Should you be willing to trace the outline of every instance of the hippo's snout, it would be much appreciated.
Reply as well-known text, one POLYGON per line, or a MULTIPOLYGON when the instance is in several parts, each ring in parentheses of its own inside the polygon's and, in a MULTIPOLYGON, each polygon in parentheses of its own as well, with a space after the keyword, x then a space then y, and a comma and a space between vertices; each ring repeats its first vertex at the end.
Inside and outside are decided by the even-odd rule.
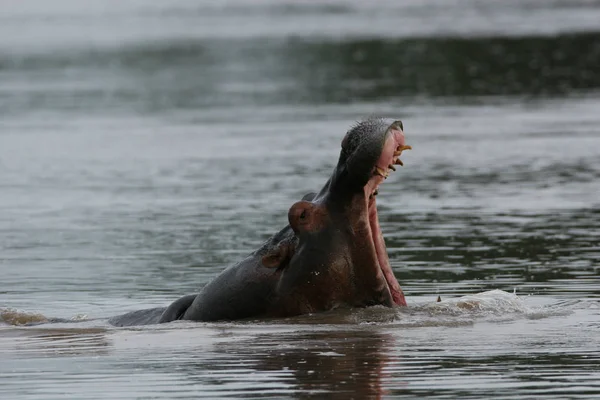
POLYGON ((342 142, 342 149, 337 167, 332 177, 332 190, 338 192, 355 192, 363 188, 372 179, 373 175, 379 175, 384 179, 388 177, 390 172, 396 170, 395 165, 404 165, 399 158, 402 151, 411 148, 405 144, 402 120, 398 120, 390 124, 380 119, 363 121, 348 131, 342 142))

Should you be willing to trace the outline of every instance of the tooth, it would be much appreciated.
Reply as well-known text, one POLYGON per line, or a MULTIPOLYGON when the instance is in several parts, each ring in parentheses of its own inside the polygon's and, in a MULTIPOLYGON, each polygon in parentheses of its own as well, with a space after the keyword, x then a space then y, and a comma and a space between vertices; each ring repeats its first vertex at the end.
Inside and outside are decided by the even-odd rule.
POLYGON ((401 151, 407 150, 411 150, 412 148, 411 146, 405 145, 404 146, 400 145, 396 148, 396 151, 394 152, 394 156, 398 156, 403 152, 401 151))
POLYGON ((403 166, 404 165, 402 161, 398 158, 398 159, 395 160, 394 163, 395 164, 403 166))
POLYGON ((387 167, 390 169, 394 171, 396 171, 396 168, 391 164, 387 167))
POLYGON ((386 171, 379 167, 376 167, 376 169, 374 173, 375 175, 379 175, 385 178, 387 178, 387 174, 386 171))

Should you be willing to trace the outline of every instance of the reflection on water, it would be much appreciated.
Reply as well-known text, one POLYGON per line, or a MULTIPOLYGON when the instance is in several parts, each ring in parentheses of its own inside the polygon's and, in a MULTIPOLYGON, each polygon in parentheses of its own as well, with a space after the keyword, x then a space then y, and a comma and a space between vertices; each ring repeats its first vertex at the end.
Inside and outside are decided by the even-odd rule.
POLYGON ((161 2, 9 2, 0 17, 0 174, 0 398, 18 399, 315 397, 348 398, 436 397, 443 398, 556 398, 600 395, 598 368, 600 270, 599 131, 600 44, 598 1, 545 2, 536 0, 379 2, 376 6, 337 0, 309 4, 292 0, 216 4, 201 1, 161 2), (284 225, 290 204, 322 186, 335 162, 343 133, 354 121, 372 114, 403 120, 413 151, 405 155, 405 167, 382 184, 378 204, 392 266, 407 295, 409 309, 397 311, 380 308, 344 310, 281 321, 253 321, 241 324, 179 324, 123 330, 106 325, 106 318, 131 310, 161 306, 197 290, 227 265, 242 258, 284 225), (54 323, 25 327, 15 325, 43 321, 46 316, 54 323))
POLYGON ((249 345, 243 353, 224 351, 236 357, 255 359, 258 353, 260 358, 253 368, 263 371, 289 371, 294 391, 311 395, 328 394, 336 398, 376 398, 384 394, 381 383, 386 377, 384 369, 387 365, 390 357, 386 356, 394 346, 394 338, 389 335, 372 332, 357 331, 350 335, 346 332, 319 332, 296 335, 280 335, 270 340, 279 344, 275 348, 267 342, 263 346, 249 345))

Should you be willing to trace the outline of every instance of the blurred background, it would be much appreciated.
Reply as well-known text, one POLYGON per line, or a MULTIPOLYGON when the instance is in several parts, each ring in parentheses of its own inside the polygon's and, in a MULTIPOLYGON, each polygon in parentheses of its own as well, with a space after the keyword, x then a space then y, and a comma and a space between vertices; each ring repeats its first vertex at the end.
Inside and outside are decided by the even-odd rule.
MULTIPOLYGON (((402 156, 406 166, 387 180, 378 197, 381 221, 393 268, 411 304, 498 289, 532 297, 542 304, 563 304, 582 299, 598 300, 600 253, 600 0, 508 0, 322 1, 266 0, 252 1, 0 0, 0 306, 67 318, 82 314, 97 319, 148 306, 161 306, 197 290, 224 267, 241 259, 287 223, 287 209, 306 192, 319 190, 337 160, 341 138, 354 121, 373 115, 403 120, 411 151, 402 156)), ((582 360, 572 371, 578 376, 591 365, 582 360)), ((559 327, 542 342, 565 336, 559 327)), ((582 323, 592 329, 595 320, 590 316, 582 323)))

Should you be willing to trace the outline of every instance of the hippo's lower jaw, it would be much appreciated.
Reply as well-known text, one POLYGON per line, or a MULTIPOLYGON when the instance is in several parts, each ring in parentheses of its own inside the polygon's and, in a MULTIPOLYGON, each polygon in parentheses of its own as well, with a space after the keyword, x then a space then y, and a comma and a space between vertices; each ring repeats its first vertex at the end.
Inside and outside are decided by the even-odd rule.
POLYGON ((368 206, 369 224, 378 265, 386 282, 394 303, 400 306, 405 306, 407 305, 405 297, 395 276, 392 270, 386 248, 383 236, 378 219, 375 196, 372 196, 368 202, 368 206))

